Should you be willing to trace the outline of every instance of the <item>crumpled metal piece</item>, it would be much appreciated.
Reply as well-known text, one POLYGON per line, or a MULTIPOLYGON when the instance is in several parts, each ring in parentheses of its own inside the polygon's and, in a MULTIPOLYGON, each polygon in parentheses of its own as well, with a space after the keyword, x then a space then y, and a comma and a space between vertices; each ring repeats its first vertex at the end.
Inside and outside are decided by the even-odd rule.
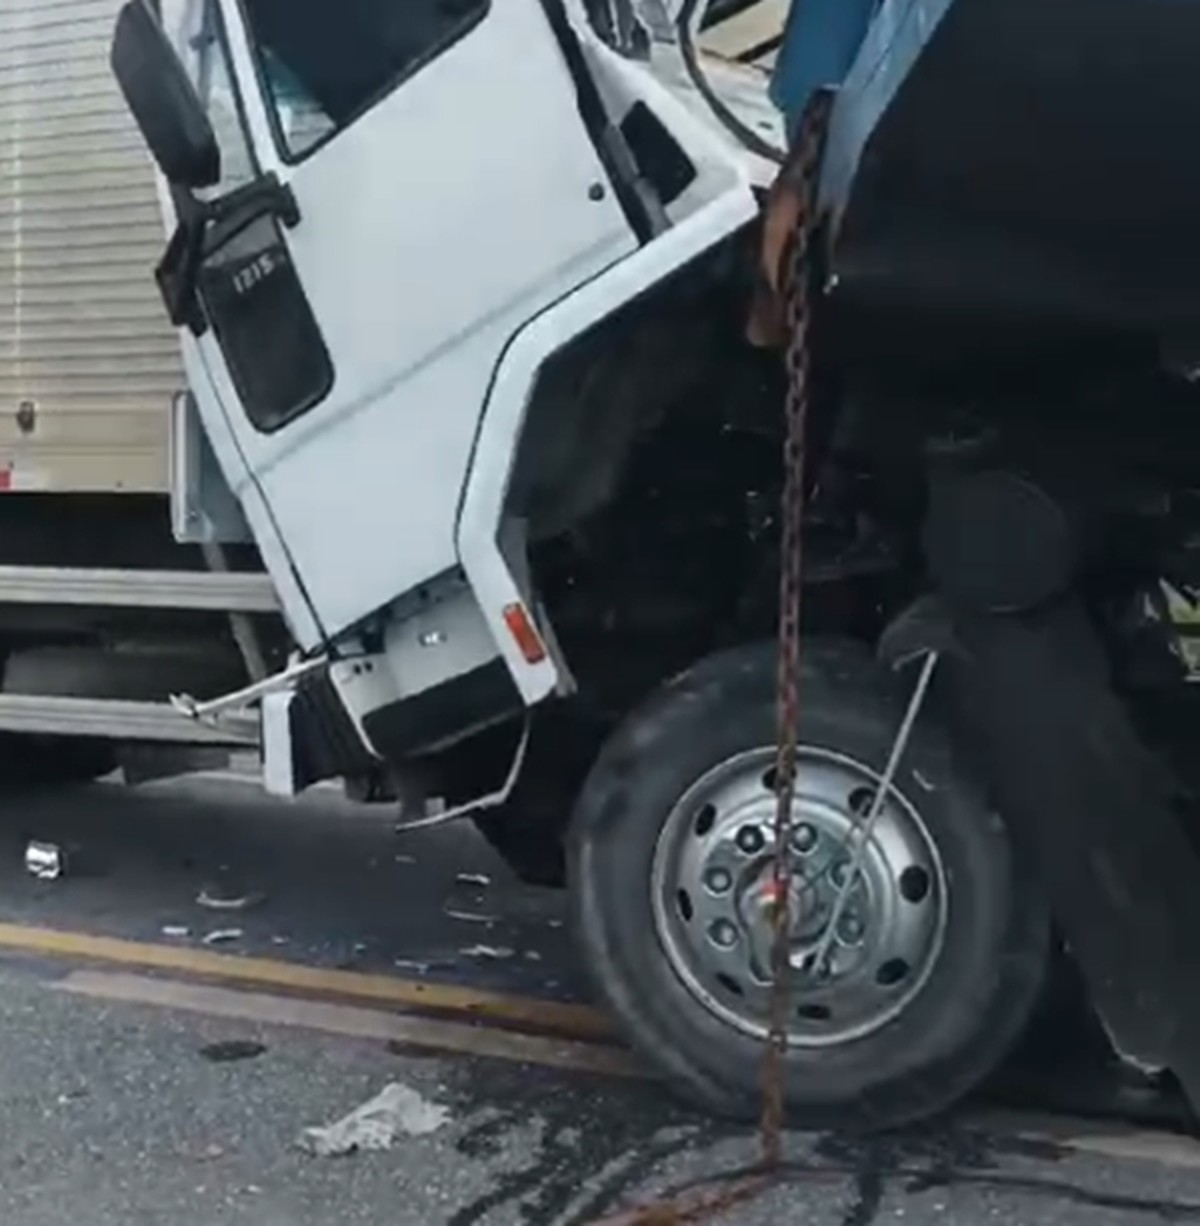
POLYGON ((450 1118, 450 1110, 424 1098, 419 1092, 402 1083, 393 1082, 387 1084, 379 1094, 332 1124, 305 1128, 298 1139, 299 1146, 314 1156, 340 1156, 359 1150, 385 1150, 390 1148, 398 1132, 411 1136, 427 1135, 442 1127, 450 1118))

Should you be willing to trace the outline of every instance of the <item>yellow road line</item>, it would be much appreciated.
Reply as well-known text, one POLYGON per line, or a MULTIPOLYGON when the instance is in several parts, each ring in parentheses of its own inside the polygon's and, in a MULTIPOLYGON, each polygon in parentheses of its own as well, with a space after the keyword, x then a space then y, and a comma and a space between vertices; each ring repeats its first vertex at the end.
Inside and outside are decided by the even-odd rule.
POLYGON ((412 1047, 507 1060, 606 1075, 637 1078, 645 1075, 626 1052, 613 1047, 487 1028, 467 1023, 392 1013, 360 1007, 118 972, 76 971, 55 982, 53 988, 84 997, 180 1010, 268 1025, 290 1026, 345 1036, 391 1041, 412 1047))
POLYGON ((487 1020, 552 1031, 574 1039, 612 1039, 612 1029, 604 1014, 589 1007, 455 985, 430 983, 383 975, 328 969, 257 957, 246 957, 74 932, 0 923, 0 949, 53 957, 102 962, 272 988, 281 988, 321 995, 382 1002, 403 1007, 471 1015, 487 1020))

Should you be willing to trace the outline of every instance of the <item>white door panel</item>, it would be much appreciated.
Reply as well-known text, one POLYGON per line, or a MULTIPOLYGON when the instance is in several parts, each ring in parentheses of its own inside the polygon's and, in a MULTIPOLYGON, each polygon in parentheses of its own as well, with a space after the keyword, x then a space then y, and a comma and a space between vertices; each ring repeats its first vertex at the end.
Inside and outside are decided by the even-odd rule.
POLYGON ((319 646, 323 637, 310 602, 300 584, 293 563, 283 544, 275 518, 236 443, 241 427, 234 415, 240 413, 240 405, 218 354, 204 352, 197 347, 184 345, 184 363, 189 386, 194 389, 206 386, 211 395, 198 399, 197 406, 215 456, 230 489, 239 502, 258 548, 265 568, 270 575, 291 633, 302 650, 312 650, 319 646))
MULTIPOLYGON (((287 248, 334 366, 333 388, 318 405, 270 433, 259 432, 244 415, 231 414, 236 442, 324 630, 333 634, 455 563, 453 526, 479 418, 496 365, 510 337, 542 309, 634 248, 635 243, 576 109, 575 90, 538 0, 496 0, 483 21, 295 166, 285 161, 270 123, 270 102, 261 94, 237 0, 221 1, 258 163, 291 186, 300 209, 300 224, 286 232, 287 248)), ((199 342, 211 362, 223 362, 212 330, 199 342)))
POLYGON ((411 587, 447 570, 456 563, 455 528, 463 479, 476 434, 478 409, 484 402, 500 352, 530 315, 530 298, 524 298, 490 320, 481 321, 470 335, 453 338, 453 360, 432 360, 404 373, 402 389, 371 398, 342 415, 326 441, 320 433, 282 458, 263 480, 274 512, 281 524, 303 526, 288 531, 289 548, 327 627, 343 627, 411 587), (415 426, 396 422, 395 414, 422 414, 415 426), (354 475, 348 481, 339 478, 347 470, 354 475))

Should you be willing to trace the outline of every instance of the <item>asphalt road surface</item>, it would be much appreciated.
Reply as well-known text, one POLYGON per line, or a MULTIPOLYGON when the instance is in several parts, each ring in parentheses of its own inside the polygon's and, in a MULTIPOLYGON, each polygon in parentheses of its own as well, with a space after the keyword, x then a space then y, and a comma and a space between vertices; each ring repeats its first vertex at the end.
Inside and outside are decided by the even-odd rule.
MULTIPOLYGON (((268 802, 242 783, 208 780, 125 791, 108 785, 50 796, 5 799, 0 832, 0 1218, 7 1226, 388 1223, 446 1225, 609 1223, 671 1189, 699 1197, 715 1176, 751 1165, 759 1153, 753 1134, 699 1118, 671 1103, 607 1035, 573 960, 558 896, 517 886, 466 827, 398 842, 383 811, 372 814, 322 792, 295 806, 268 802), (405 1106, 391 1148, 318 1157, 299 1143, 305 1129, 336 1121, 392 1084, 405 1106), (66 871, 57 881, 33 880, 22 863, 30 836, 64 848, 66 871), (221 901, 248 896, 247 908, 214 908, 196 900, 204 894, 221 901), (238 933, 204 944, 219 929, 238 933)), ((1101 1225, 1200 1221, 1200 1145, 1183 1135, 1118 1121, 1090 1121, 979 1102, 939 1125, 884 1139, 790 1135, 781 1179, 714 1222, 868 1226, 873 1222, 1101 1225)))

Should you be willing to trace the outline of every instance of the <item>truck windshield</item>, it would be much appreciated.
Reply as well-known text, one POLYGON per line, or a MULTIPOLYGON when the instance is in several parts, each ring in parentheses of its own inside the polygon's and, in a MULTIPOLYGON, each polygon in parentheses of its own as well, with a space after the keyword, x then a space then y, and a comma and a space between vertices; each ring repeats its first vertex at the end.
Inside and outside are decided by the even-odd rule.
POLYGON ((250 34, 254 42, 268 98, 275 112, 284 157, 294 161, 310 151, 328 135, 352 122, 406 77, 426 64, 486 15, 488 0, 241 0, 250 34))

